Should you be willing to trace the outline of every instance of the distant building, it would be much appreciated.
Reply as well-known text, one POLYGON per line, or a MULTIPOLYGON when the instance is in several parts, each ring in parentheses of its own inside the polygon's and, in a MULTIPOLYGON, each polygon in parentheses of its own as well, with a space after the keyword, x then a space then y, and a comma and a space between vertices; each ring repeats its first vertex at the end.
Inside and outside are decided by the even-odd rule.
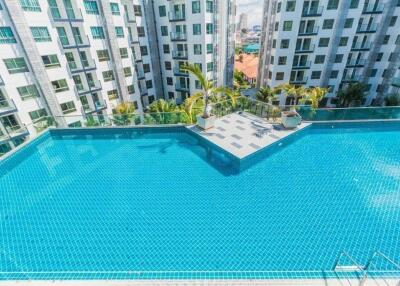
POLYGON ((252 29, 254 32, 261 32, 262 28, 261 29, 261 25, 254 25, 252 29))
POLYGON ((250 84, 256 84, 257 75, 258 71, 259 58, 255 55, 246 54, 242 54, 240 55, 236 55, 235 58, 235 70, 242 72, 243 72, 245 78, 249 83, 250 84))
POLYGON ((248 15, 245 13, 241 13, 239 17, 238 30, 241 31, 248 28, 248 15))

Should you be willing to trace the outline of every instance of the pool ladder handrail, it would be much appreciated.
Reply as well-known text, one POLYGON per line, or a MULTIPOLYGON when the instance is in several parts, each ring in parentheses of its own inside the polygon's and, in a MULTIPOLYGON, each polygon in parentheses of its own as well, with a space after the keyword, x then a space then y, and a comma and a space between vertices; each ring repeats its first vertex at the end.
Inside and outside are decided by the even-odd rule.
POLYGON ((400 271, 400 264, 397 263, 393 260, 381 252, 379 251, 375 251, 371 257, 368 260, 365 266, 362 265, 356 262, 356 260, 345 251, 343 250, 339 255, 335 263, 333 271, 355 271, 357 270, 363 274, 362 278, 360 280, 360 285, 363 285, 366 280, 368 277, 368 272, 369 268, 372 263, 373 259, 378 256, 382 257, 384 259, 394 266, 400 271), (347 257, 353 264, 354 265, 344 266, 339 265, 340 261, 340 260, 343 255, 347 257))

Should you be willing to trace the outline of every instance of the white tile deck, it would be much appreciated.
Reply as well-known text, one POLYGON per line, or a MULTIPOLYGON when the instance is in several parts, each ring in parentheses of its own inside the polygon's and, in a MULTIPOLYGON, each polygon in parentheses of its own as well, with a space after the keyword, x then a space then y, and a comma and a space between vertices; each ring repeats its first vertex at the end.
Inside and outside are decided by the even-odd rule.
POLYGON ((285 129, 279 124, 271 124, 260 118, 247 113, 233 113, 217 119, 214 127, 207 130, 203 130, 195 126, 188 127, 189 129, 222 148, 228 152, 241 159, 254 153, 257 151, 270 145, 281 139, 286 137, 310 125, 310 123, 303 123, 296 128, 291 130, 285 129), (265 130, 265 134, 260 137, 255 134, 258 132, 265 130))

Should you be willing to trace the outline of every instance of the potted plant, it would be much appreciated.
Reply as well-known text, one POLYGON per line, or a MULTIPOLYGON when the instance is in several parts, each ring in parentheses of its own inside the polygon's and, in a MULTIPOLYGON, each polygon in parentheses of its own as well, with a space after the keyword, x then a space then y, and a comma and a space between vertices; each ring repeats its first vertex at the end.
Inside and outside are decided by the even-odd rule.
POLYGON ((190 119, 192 116, 191 111, 194 104, 200 100, 204 101, 204 109, 202 113, 196 116, 198 126, 203 129, 209 129, 213 127, 216 119, 216 116, 211 113, 212 109, 209 105, 210 97, 212 95, 216 95, 223 92, 227 92, 227 88, 221 87, 215 87, 213 80, 207 80, 205 76, 198 65, 189 64, 181 67, 182 70, 191 73, 200 83, 202 91, 196 93, 191 96, 185 103, 188 107, 190 119))
POLYGON ((294 110, 289 110, 291 111, 284 111, 281 113, 281 117, 282 125, 286 128, 295 128, 300 124, 302 119, 300 115, 294 110))

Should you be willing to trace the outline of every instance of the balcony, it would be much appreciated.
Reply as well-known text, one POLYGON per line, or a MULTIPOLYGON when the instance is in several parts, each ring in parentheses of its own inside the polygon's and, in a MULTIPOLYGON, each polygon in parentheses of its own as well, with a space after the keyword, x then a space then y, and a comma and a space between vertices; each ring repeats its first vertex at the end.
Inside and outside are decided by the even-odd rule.
POLYGON ((82 22, 84 21, 82 13, 80 9, 66 8, 66 14, 65 16, 60 14, 58 8, 56 7, 51 7, 50 9, 49 7, 50 13, 54 22, 82 22))
POLYGON ((347 75, 343 77, 342 80, 343 83, 349 83, 358 82, 362 80, 361 75, 347 75))
POLYGON ((186 51, 181 51, 173 50, 172 53, 172 58, 175 59, 180 59, 187 60, 188 58, 188 52, 186 51))
POLYGON ((136 70, 137 78, 139 80, 145 79, 145 74, 143 70, 136 70))
POLYGON ((301 36, 306 36, 317 35, 319 30, 319 27, 317 26, 313 27, 304 29, 301 31, 299 31, 298 35, 301 36))
POLYGON ((315 45, 303 45, 303 47, 296 48, 295 53, 313 53, 315 48, 315 45))
POLYGON ((68 49, 81 48, 85 48, 90 47, 90 43, 88 38, 87 36, 75 35, 74 37, 74 41, 72 42, 67 38, 69 37, 60 37, 59 40, 60 44, 64 49, 68 49))
POLYGON ((12 139, 15 139, 29 135, 29 133, 26 127, 25 126, 15 125, 13 126, 5 126, 6 132, 7 133, 1 133, 0 131, 0 142, 5 142, 12 139))
POLYGON ((184 11, 176 11, 174 12, 170 12, 169 15, 169 21, 171 22, 184 21, 186 20, 185 13, 184 11))
POLYGON ((374 23, 375 24, 361 25, 357 27, 357 31, 355 32, 360 33, 375 33, 377 30, 378 24, 374 23))
POLYGON ((81 72, 93 71, 94 70, 97 68, 95 62, 91 60, 86 60, 88 61, 82 61, 82 63, 81 65, 76 63, 75 61, 70 61, 68 62, 68 66, 70 70, 71 74, 75 74, 81 72))
POLYGON ((400 88, 400 77, 397 77, 393 78, 392 82, 392 86, 400 88))
POLYGON ((170 33, 171 41, 186 41, 187 39, 187 34, 182 32, 172 32, 170 33))
POLYGON ((13 101, 14 100, 10 100, 4 99, 0 101, 0 116, 4 116, 12 113, 17 112, 17 109, 13 101))
POLYGON ((324 6, 318 6, 316 7, 310 7, 307 9, 303 9, 302 16, 303 17, 317 17, 322 16, 324 6))
POLYGON ((378 4, 371 4, 365 5, 363 9, 362 14, 378 14, 383 13, 384 7, 385 7, 384 4, 380 3, 378 4))
POLYGON ((173 71, 175 76, 180 76, 189 77, 189 73, 186 71, 181 70, 179 67, 174 67, 173 71))
POLYGON ((357 42, 353 44, 351 48, 352 51, 366 51, 370 50, 372 46, 372 42, 357 42))
POLYGON ((306 61, 308 62, 300 62, 293 64, 292 68, 293 70, 300 69, 309 69, 311 66, 311 61, 306 61))
POLYGON ((190 89, 188 85, 185 85, 178 82, 179 83, 175 83, 175 90, 178 91, 186 92, 190 92, 190 89))
POLYGON ((366 63, 366 60, 364 59, 352 59, 348 61, 347 60, 346 67, 350 68, 359 67, 364 67, 366 63))
POLYGON ((75 84, 75 89, 79 96, 85 95, 91 93, 97 92, 101 90, 102 88, 101 84, 100 82, 96 80, 97 81, 90 82, 88 86, 84 86, 81 82, 80 84, 75 84))
POLYGON ((306 84, 308 80, 308 77, 306 76, 298 76, 298 77, 290 79, 290 83, 295 84, 301 85, 302 84, 306 84))
POLYGON ((88 103, 82 106, 85 114, 90 114, 107 108, 107 105, 105 101, 101 100, 98 100, 94 102, 94 106, 93 107, 88 103))
POLYGON ((1 76, 0 77, 0 86, 4 86, 5 84, 1 76))

